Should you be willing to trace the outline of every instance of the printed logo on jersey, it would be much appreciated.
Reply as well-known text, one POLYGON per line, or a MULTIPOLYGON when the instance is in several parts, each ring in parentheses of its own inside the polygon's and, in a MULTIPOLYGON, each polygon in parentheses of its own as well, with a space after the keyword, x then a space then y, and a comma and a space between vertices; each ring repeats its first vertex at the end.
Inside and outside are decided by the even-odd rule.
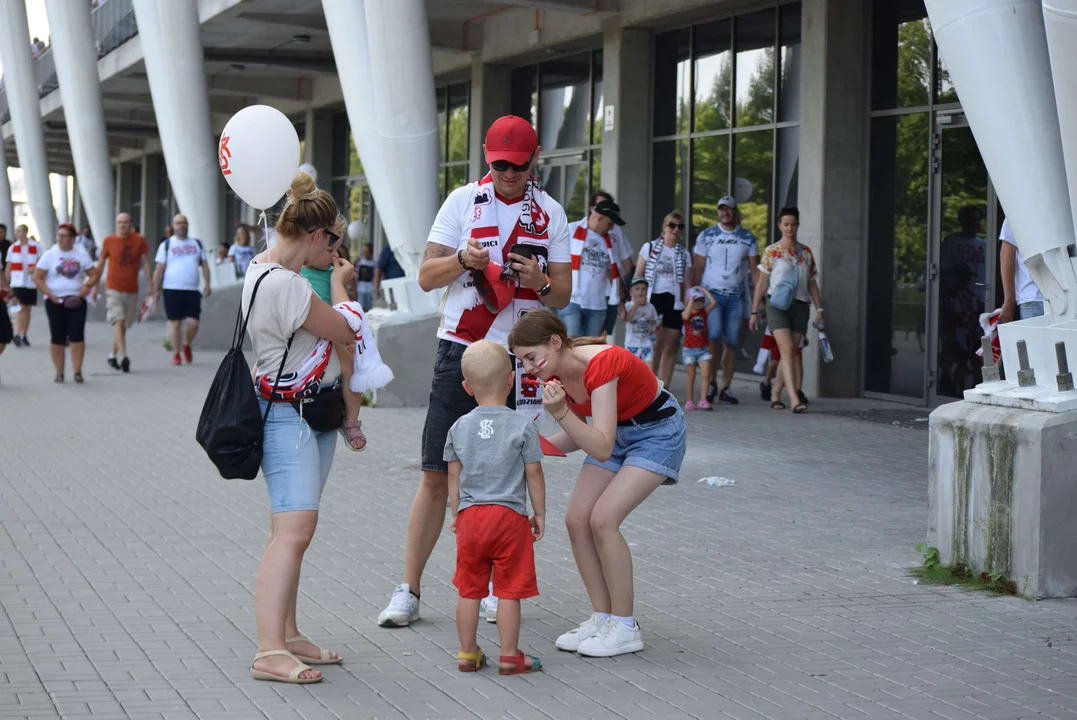
POLYGON ((480 429, 478 433, 479 437, 483 439, 488 439, 492 437, 494 433, 493 426, 493 421, 489 419, 480 420, 480 429))

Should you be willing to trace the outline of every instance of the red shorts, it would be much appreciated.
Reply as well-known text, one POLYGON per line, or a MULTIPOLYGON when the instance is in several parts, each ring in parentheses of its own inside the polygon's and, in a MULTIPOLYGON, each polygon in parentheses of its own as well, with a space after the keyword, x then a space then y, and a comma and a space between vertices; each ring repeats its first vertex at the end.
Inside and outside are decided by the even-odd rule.
POLYGON ((457 519, 457 550, 456 569, 453 581, 463 599, 482 599, 488 595, 488 585, 493 571, 494 596, 505 599, 527 599, 538 595, 532 533, 528 518, 509 508, 499 505, 472 505, 459 512, 457 519))

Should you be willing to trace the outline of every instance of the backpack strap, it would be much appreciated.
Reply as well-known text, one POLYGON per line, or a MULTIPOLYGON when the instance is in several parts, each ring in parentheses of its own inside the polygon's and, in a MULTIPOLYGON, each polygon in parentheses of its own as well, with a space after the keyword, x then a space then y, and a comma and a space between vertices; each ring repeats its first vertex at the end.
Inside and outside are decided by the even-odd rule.
MULTIPOLYGON (((263 418, 263 429, 267 421, 269 412, 274 401, 273 399, 276 394, 280 378, 282 374, 295 333, 293 333, 289 338, 286 348, 279 367, 269 399, 267 401, 267 406, 263 418)), ((252 304, 253 302, 253 293, 252 295, 252 304)))
POLYGON ((239 348, 247 331, 247 327, 257 292, 261 283, 269 274, 278 269, 277 267, 272 267, 262 274, 255 283, 249 303, 247 313, 245 317, 243 316, 241 304, 238 310, 236 324, 234 329, 232 345, 233 350, 239 348), (242 327, 240 324, 240 319, 242 319, 242 327))

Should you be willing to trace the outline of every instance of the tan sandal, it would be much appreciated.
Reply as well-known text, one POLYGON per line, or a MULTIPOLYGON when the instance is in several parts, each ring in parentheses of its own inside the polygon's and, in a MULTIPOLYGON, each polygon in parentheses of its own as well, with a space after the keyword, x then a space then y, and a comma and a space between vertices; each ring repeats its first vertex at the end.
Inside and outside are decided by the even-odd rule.
POLYGON ((255 669, 252 661, 251 672, 252 678, 256 680, 280 682, 294 684, 310 684, 319 682, 324 679, 324 675, 314 678, 300 678, 299 675, 308 670, 313 670, 310 666, 302 662, 291 653, 286 650, 270 650, 255 654, 254 663, 266 657, 279 655, 291 657, 297 664, 287 676, 283 676, 255 669))
POLYGON ((468 664, 462 665, 458 664, 458 670, 461 672, 474 672, 486 666, 487 659, 480 647, 476 652, 470 653, 462 651, 458 652, 458 661, 461 660, 467 661, 468 664))
MULTIPOLYGON (((330 651, 320 647, 320 656, 316 657, 308 656, 297 653, 292 653, 297 659, 310 665, 321 665, 340 664, 343 658, 339 657, 333 658, 330 651)), ((316 645, 302 634, 297 636, 285 639, 286 644, 297 642, 309 642, 316 645)))

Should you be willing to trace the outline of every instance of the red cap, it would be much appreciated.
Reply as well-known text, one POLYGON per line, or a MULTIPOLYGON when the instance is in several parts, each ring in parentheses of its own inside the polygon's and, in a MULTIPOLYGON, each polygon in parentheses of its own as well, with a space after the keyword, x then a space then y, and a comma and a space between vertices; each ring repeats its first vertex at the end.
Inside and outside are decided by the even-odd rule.
POLYGON ((537 134, 530 122, 518 116, 508 115, 498 119, 489 127, 485 142, 485 156, 487 164, 499 160, 505 160, 518 166, 526 163, 538 146, 537 134))

